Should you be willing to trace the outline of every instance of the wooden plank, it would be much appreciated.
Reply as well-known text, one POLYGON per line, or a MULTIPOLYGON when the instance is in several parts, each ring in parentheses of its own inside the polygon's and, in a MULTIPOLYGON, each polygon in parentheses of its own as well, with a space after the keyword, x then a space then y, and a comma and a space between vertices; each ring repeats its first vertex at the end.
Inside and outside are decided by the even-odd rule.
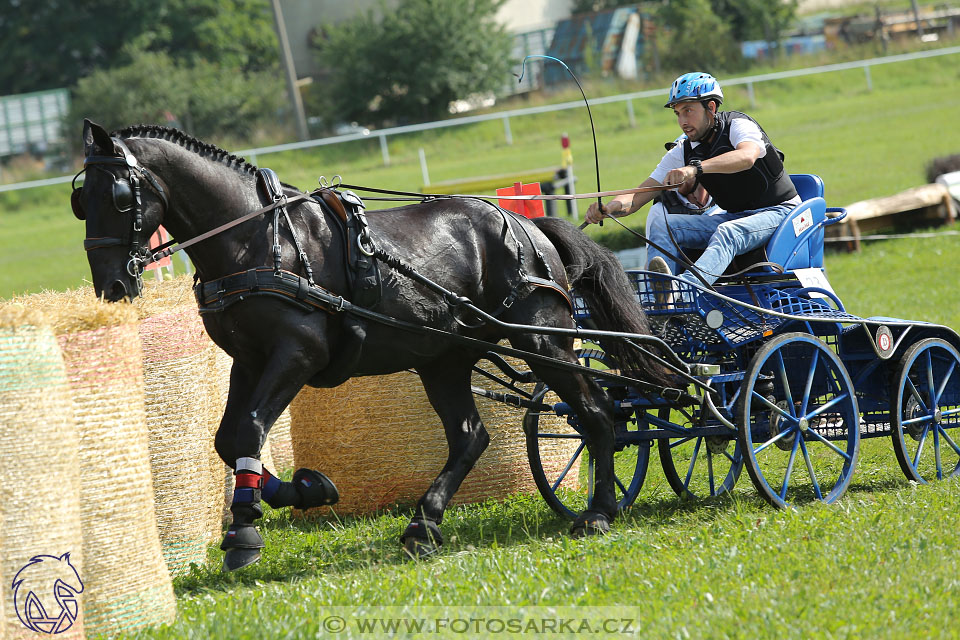
MULTIPOLYGON (((895 195, 856 202, 845 207, 848 213, 848 219, 855 219, 859 220, 921 209, 942 204, 950 195, 945 185, 933 183, 912 188, 895 195)), ((949 213, 942 217, 951 217, 949 213)))
POLYGON ((891 196, 856 202, 846 206, 847 216, 841 223, 828 227, 825 234, 829 237, 852 236, 854 239, 850 248, 855 251, 859 250, 861 235, 891 227, 920 226, 941 223, 952 223, 956 218, 956 208, 947 188, 941 184, 929 184, 913 188, 891 196))

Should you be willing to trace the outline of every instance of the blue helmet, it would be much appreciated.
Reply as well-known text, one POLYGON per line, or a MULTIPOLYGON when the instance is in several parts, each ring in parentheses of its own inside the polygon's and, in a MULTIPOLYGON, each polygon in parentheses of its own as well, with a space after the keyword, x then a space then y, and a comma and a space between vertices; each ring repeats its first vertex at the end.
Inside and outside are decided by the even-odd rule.
POLYGON ((718 104, 722 104, 723 94, 718 81, 712 75, 702 72, 690 72, 677 78, 671 87, 668 101, 664 106, 671 109, 676 103, 694 101, 700 102, 710 99, 716 99, 718 104))

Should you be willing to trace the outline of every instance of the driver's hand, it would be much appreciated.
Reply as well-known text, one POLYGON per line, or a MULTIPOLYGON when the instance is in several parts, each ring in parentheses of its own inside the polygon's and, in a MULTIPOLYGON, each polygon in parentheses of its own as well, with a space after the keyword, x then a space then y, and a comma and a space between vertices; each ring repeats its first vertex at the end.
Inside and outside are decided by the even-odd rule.
POLYGON ((606 215, 611 215, 623 211, 623 205, 619 200, 613 199, 601 208, 598 202, 592 202, 588 208, 585 217, 586 223, 593 224, 600 222, 606 215))

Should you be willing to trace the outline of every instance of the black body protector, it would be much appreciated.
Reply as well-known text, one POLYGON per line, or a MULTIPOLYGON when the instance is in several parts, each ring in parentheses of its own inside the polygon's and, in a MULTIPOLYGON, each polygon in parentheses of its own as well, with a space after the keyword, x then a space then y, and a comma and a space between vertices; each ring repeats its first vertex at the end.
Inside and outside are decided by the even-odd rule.
POLYGON ((735 150, 729 137, 732 121, 742 117, 755 123, 760 129, 766 152, 765 156, 757 160, 752 168, 732 174, 702 174, 698 179, 719 207, 729 212, 747 211, 777 205, 796 197, 798 193, 783 165, 784 154, 773 145, 760 125, 746 114, 734 110, 717 113, 717 128, 714 140, 710 143, 702 142, 694 149, 689 139, 683 142, 684 164, 696 159, 702 161, 735 150))

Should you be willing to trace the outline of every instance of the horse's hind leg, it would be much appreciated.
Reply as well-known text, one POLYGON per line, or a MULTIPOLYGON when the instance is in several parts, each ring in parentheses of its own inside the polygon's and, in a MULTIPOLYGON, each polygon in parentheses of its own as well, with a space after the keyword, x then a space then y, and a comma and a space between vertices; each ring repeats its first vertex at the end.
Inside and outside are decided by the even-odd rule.
POLYGON ((414 516, 401 538, 405 550, 413 557, 421 557, 435 553, 443 542, 439 527, 446 506, 489 443, 489 436, 481 421, 471 390, 470 381, 472 361, 459 360, 455 363, 445 363, 418 370, 427 396, 443 424, 448 445, 448 459, 440 473, 417 504, 414 516))
MULTIPOLYGON (((617 510, 613 466, 615 440, 613 410, 613 401, 593 378, 578 373, 570 372, 535 362, 530 362, 531 369, 543 381, 566 403, 571 406, 578 421, 578 427, 583 433, 586 446, 595 463, 595 481, 593 498, 587 508, 575 521, 571 530, 575 536, 606 532, 617 510)), ((514 347, 572 363, 578 362, 570 339, 540 335, 524 334, 511 337, 510 341, 514 347)))

